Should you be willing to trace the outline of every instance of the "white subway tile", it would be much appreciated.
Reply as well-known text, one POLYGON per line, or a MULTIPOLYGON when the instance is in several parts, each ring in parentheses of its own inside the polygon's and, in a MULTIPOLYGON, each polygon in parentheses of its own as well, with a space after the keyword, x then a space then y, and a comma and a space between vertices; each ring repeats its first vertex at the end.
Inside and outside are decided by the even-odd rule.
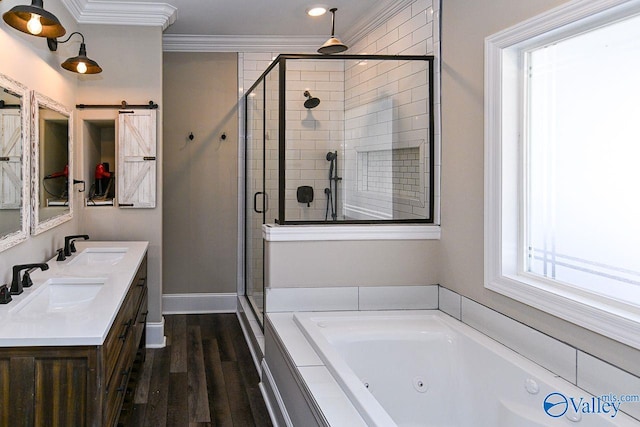
POLYGON ((433 36, 433 23, 428 23, 413 31, 412 34, 413 44, 417 44, 417 43, 425 41, 433 36))
POLYGON ((407 35, 412 33, 417 30, 421 27, 426 25, 427 23, 426 15, 423 12, 422 14, 418 14, 414 16, 408 21, 402 24, 398 29, 398 36, 403 37, 407 35))
POLYGON ((320 72, 314 71, 301 71, 301 80, 306 81, 313 81, 317 82, 322 81, 330 81, 330 77, 332 72, 328 72, 324 71, 320 72))
POLYGON ((408 21, 412 18, 412 13, 411 6, 408 6, 389 19, 387 22, 387 29, 396 29, 402 24, 408 21))
POLYGON ((422 285, 418 286, 380 286, 359 287, 359 310, 394 310, 433 309, 437 308, 438 302, 438 289, 437 285, 422 285))
POLYGON ((539 364, 574 384, 576 383, 576 350, 571 347, 540 332, 466 298, 462 298, 462 321, 496 340, 527 358, 539 364))
MULTIPOLYGON (((577 375, 577 386, 596 396, 600 396, 613 394, 617 397, 621 395, 640 395, 640 378, 624 371, 590 355, 578 350, 577 375)), ((640 402, 627 402, 621 404, 620 410, 640 420, 640 402)))
POLYGON ((421 13, 425 13, 432 5, 432 1, 430 0, 417 0, 412 3, 411 7, 412 11, 412 15, 416 15, 421 13))
POLYGON ((314 311, 358 310, 358 287, 324 287, 322 288, 266 288, 266 307, 268 312, 314 311))
POLYGON ((376 42, 376 49, 379 51, 387 47, 399 39, 399 32, 397 28, 393 28, 386 34, 380 38, 376 42))

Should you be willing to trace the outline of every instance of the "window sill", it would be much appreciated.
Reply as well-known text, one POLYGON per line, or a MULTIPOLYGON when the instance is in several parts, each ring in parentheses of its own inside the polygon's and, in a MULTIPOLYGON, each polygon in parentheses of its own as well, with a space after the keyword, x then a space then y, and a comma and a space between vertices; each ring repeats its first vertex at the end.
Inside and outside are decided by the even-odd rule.
POLYGON ((354 226, 340 225, 300 226, 281 226, 273 224, 263 224, 263 238, 267 241, 281 242, 288 241, 337 241, 370 240, 439 240, 441 235, 441 228, 437 225, 358 225, 354 226))

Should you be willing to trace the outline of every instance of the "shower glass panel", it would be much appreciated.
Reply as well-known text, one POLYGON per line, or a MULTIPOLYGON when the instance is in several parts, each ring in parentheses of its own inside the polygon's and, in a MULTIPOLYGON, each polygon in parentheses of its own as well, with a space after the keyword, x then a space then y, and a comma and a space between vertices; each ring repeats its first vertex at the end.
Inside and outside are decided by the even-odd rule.
POLYGON ((279 224, 368 223, 434 223, 434 151, 433 56, 350 55, 280 55, 261 77, 253 88, 272 82, 263 106, 271 112, 265 117, 268 185, 270 193, 266 222, 279 224), (275 150, 276 136, 279 149, 278 158, 274 157, 275 150), (277 166, 277 180, 273 174, 277 166))
POLYGON ((248 300, 261 326, 264 315, 264 245, 262 237, 262 225, 266 222, 271 222, 277 217, 278 199, 279 135, 279 74, 276 72, 262 80, 249 91, 245 99, 246 135, 245 158, 246 194, 245 201, 245 289, 248 300))

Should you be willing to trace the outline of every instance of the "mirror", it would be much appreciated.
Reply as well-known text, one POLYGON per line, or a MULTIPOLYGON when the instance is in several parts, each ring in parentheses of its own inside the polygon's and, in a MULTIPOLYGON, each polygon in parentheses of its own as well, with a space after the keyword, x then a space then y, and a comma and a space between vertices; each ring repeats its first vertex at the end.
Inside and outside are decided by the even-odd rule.
POLYGON ((32 178, 33 191, 32 198, 32 234, 38 234, 50 229, 72 218, 72 183, 72 119, 70 111, 65 107, 57 102, 41 94, 34 92, 32 101, 34 114, 32 136, 33 173, 32 178))
POLYGON ((29 128, 29 100, 27 88, 21 84, 0 73, 0 252, 23 241, 27 238, 29 223, 28 207, 29 203, 29 146, 28 142, 29 128))

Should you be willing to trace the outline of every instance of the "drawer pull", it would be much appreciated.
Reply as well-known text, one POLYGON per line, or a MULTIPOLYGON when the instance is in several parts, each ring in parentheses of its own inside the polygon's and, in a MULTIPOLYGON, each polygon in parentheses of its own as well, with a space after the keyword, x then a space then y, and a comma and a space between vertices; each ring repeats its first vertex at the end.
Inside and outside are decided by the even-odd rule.
POLYGON ((138 287, 142 287, 146 285, 146 278, 141 278, 140 280, 139 278, 137 285, 138 287))
POLYGON ((131 326, 132 320, 131 322, 131 319, 124 324, 125 328, 123 332, 118 338, 124 341, 125 341, 127 335, 131 326))
POLYGON ((141 313, 144 318, 144 319, 139 322, 141 324, 147 323, 146 322, 149 311, 148 310, 143 313, 141 313))

